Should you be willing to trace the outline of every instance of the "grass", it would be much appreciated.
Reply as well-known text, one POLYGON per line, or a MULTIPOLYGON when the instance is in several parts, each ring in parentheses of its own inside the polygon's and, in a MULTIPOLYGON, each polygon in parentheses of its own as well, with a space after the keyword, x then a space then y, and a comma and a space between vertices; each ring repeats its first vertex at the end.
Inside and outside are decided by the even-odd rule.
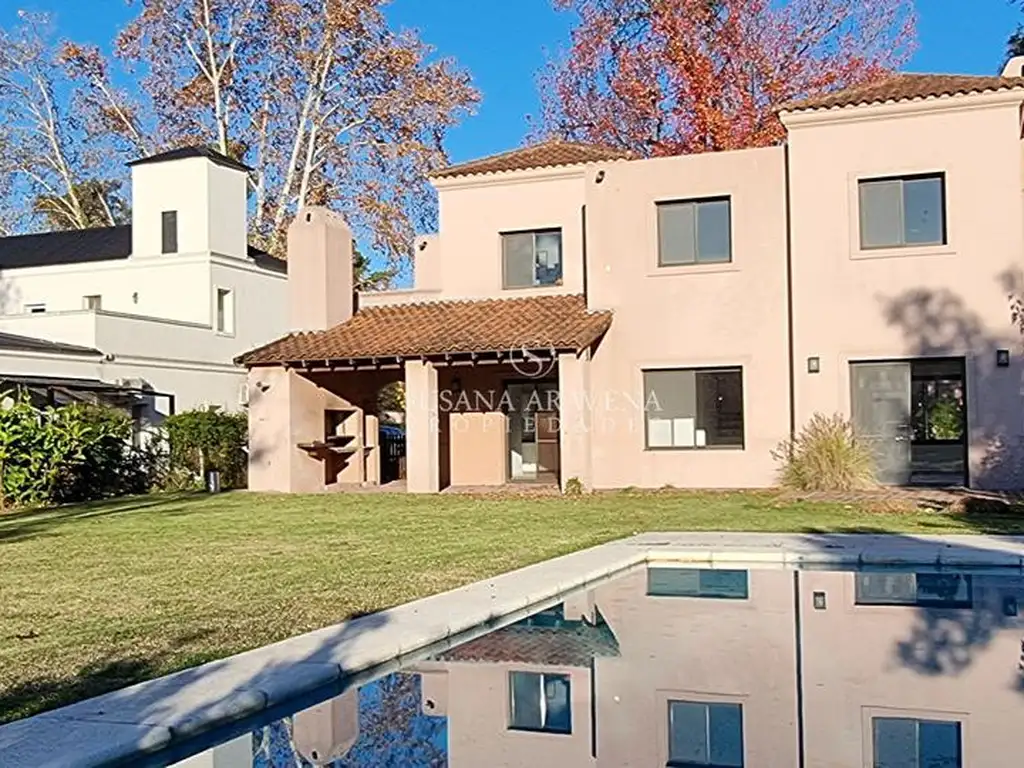
POLYGON ((575 498, 480 498, 456 496, 356 495, 280 496, 249 494, 153 496, 47 510, 0 514, 0 722, 12 720, 192 665, 231 654, 575 550, 647 530, 975 532, 1024 532, 1024 518, 1009 514, 947 514, 931 511, 874 511, 850 505, 786 501, 763 493, 702 494, 624 492, 575 498))

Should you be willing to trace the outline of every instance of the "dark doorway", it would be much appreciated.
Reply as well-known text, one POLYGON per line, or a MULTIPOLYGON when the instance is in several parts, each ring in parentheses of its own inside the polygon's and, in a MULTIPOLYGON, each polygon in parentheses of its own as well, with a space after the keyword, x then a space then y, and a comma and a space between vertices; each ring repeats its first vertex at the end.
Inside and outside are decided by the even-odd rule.
POLYGON ((887 485, 965 485, 967 480, 967 440, 965 364, 963 358, 929 358, 923 359, 851 363, 852 412, 854 427, 858 435, 870 443, 876 458, 877 480, 887 485))

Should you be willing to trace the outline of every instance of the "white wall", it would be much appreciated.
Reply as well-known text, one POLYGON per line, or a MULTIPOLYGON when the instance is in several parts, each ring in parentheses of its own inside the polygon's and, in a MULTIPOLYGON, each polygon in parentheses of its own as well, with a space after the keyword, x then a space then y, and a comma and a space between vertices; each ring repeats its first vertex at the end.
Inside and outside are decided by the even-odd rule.
POLYGON ((48 312, 74 311, 83 309, 84 296, 101 295, 104 310, 193 322, 209 322, 209 306, 210 258, 206 254, 189 256, 176 255, 121 259, 100 262, 25 268, 0 271, 0 313, 7 315, 23 313, 27 304, 44 303, 48 312))
POLYGON ((172 161, 132 166, 132 257, 144 257, 162 255, 162 212, 177 211, 178 254, 209 252, 209 219, 207 185, 209 160, 200 157, 172 161))
POLYGON ((259 269, 232 259, 214 257, 211 266, 211 284, 208 296, 208 322, 212 327, 216 321, 216 288, 226 288, 232 290, 235 316, 234 335, 238 354, 283 336, 287 331, 288 322, 287 299, 287 276, 259 269))
POLYGON ((209 215, 208 228, 208 249, 214 253, 235 258, 245 259, 247 255, 247 175, 238 170, 208 163, 207 194, 207 204, 209 215))

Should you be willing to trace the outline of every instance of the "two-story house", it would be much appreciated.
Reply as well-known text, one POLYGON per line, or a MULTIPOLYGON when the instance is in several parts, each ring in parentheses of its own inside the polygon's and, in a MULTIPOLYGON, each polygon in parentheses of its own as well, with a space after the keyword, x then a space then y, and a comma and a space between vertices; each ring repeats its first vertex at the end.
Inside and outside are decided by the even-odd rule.
POLYGON ((23 386, 56 402, 94 398, 132 408, 137 417, 155 421, 177 409, 211 405, 236 410, 246 405, 245 373, 232 362, 235 355, 286 332, 286 264, 247 243, 247 167, 206 148, 181 148, 131 163, 131 225, 0 238, 0 389, 23 386))
POLYGON ((251 486, 257 489, 311 491, 379 480, 374 395, 385 383, 406 382, 407 488, 416 493, 548 477, 586 487, 752 487, 773 485, 778 467, 771 452, 817 413, 845 415, 874 448, 882 482, 957 484, 996 488, 1019 487, 1022 454, 1021 353, 1013 299, 1024 290, 1024 236, 1021 60, 1013 60, 1002 77, 903 75, 788 106, 779 113, 789 133, 784 146, 637 161, 607 148, 554 141, 443 169, 432 178, 439 197, 440 231, 417 244, 414 289, 354 296, 349 268, 350 236, 343 222, 321 209, 298 216, 289 237, 291 327, 305 329, 242 356, 250 371, 251 486))

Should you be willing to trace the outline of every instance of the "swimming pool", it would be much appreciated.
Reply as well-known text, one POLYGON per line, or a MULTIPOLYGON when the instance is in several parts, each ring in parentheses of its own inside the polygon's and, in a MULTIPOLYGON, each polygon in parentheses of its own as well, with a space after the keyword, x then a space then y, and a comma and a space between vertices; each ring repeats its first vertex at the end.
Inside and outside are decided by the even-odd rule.
MULTIPOLYGON (((220 768, 299 766, 663 766, 844 766, 888 768, 949 768, 1017 765, 1016 726, 1024 712, 1022 665, 1024 577, 1021 543, 1010 539, 903 537, 682 537, 665 534, 619 542, 599 569, 595 550, 572 556, 582 585, 563 589, 551 562, 500 578, 518 583, 519 592, 494 579, 487 587, 492 600, 501 592, 501 606, 523 605, 439 638, 424 632, 422 647, 322 685, 301 665, 280 670, 294 694, 245 710, 245 699, 219 698, 223 711, 204 713, 214 727, 181 727, 167 743, 140 746, 132 755, 112 755, 109 762, 220 768), (526 601, 521 595, 538 594, 547 578, 546 598, 526 601)), ((360 637, 372 639, 387 623, 367 617, 360 637)), ((82 764, 65 748, 66 765, 82 764)), ((83 721, 65 717, 64 725, 77 727, 83 721)))

